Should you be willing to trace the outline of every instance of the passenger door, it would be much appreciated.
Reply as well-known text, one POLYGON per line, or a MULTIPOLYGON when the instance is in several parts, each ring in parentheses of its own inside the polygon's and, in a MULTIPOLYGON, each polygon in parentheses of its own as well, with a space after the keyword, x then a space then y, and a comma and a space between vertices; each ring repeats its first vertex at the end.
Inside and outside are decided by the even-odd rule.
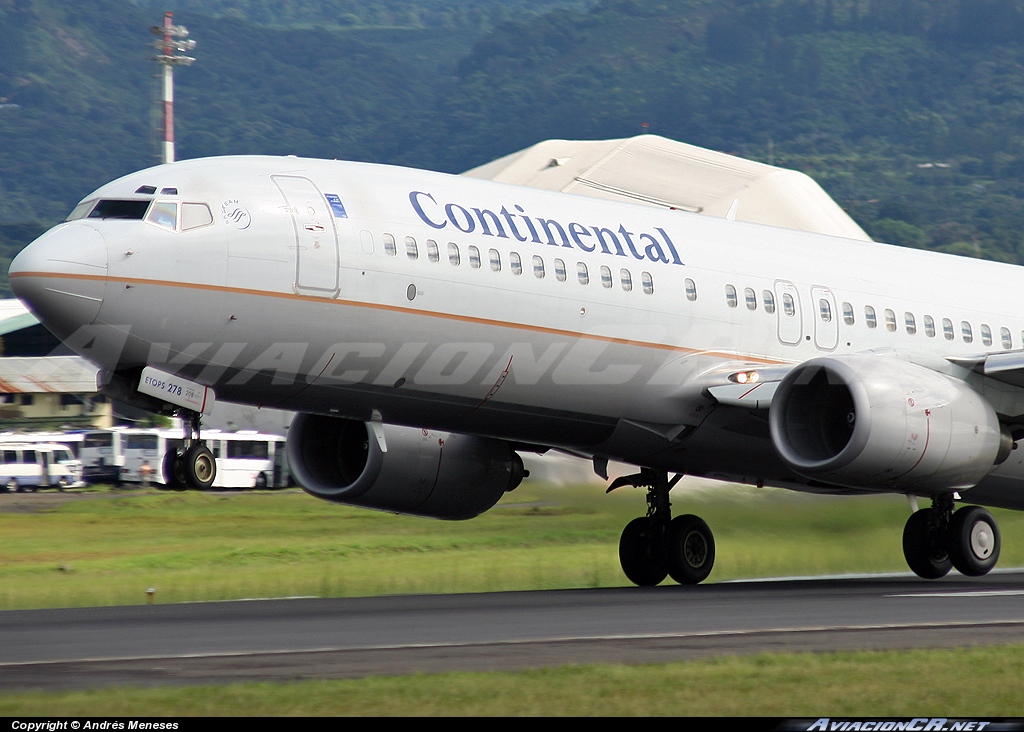
POLYGON ((276 175, 271 177, 284 197, 292 218, 295 236, 296 254, 295 287, 297 292, 327 297, 337 297, 339 290, 339 256, 338 239, 333 215, 324 196, 313 182, 304 177, 283 175, 276 175))

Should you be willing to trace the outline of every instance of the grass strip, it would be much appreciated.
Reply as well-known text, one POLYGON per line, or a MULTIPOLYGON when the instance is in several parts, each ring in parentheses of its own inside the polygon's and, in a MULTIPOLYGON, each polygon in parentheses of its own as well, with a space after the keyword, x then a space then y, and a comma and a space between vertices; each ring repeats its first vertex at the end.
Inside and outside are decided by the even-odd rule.
POLYGON ((982 648, 816 654, 765 654, 656 665, 570 666, 519 672, 459 673, 284 683, 249 683, 218 686, 104 689, 68 692, 0 693, 0 716, 275 716, 397 715, 401 716, 504 715, 636 716, 641 715, 816 717, 869 716, 923 716, 958 717, 1020 716, 1024 707, 1024 645, 982 648))
MULTIPOLYGON (((156 602, 295 596, 337 597, 411 593, 442 593, 620 586, 627 584, 616 559, 619 533, 629 519, 645 512, 640 490, 604 496, 599 488, 524 485, 483 516, 466 522, 443 522, 351 508, 319 501, 300 492, 172 493, 158 491, 94 492, 64 498, 47 496, 17 512, 3 509, 24 497, 0 495, 0 609, 140 604, 147 601, 147 589, 154 588, 156 602)), ((696 512, 707 520, 716 535, 717 563, 709 581, 774 576, 907 571, 901 548, 902 528, 910 509, 900 497, 816 497, 775 490, 726 486, 716 491, 678 490, 672 495, 677 511, 696 512)), ((1024 566, 1024 513, 997 511, 1003 538, 1002 567, 1024 566)))

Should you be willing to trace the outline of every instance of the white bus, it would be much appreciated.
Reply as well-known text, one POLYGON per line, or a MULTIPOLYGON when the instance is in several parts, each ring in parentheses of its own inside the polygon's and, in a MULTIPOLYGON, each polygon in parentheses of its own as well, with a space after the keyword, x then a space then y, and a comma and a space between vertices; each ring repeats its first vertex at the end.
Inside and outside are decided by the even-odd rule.
POLYGON ((250 488, 261 489, 287 487, 291 481, 286 458, 286 439, 280 436, 245 430, 236 432, 203 431, 203 437, 217 460, 217 474, 213 487, 250 488))
POLYGON ((0 442, 37 443, 51 443, 64 445, 70 448, 74 456, 78 457, 84 438, 84 432, 80 431, 73 432, 6 432, 0 433, 0 442))
POLYGON ((67 445, 52 443, 0 442, 0 492, 22 492, 27 489, 35 492, 41 488, 54 487, 61 489, 83 485, 81 478, 82 465, 67 445))
MULTIPOLYGON (((161 466, 165 455, 169 449, 181 449, 184 443, 181 429, 116 428, 86 433, 81 453, 86 477, 92 482, 142 482, 143 463, 149 463, 151 483, 165 484, 161 466)), ((285 454, 285 440, 282 436, 259 433, 255 431, 227 432, 203 430, 203 438, 217 461, 217 473, 213 488, 274 488, 287 486, 290 481, 285 454)))

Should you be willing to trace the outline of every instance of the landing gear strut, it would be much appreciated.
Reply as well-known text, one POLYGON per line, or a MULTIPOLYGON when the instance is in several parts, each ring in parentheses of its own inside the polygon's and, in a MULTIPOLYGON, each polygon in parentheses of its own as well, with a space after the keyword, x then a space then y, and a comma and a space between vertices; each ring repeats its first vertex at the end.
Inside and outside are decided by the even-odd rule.
POLYGON ((162 465, 164 479, 167 486, 171 488, 189 487, 201 490, 205 490, 211 487, 216 477, 216 459, 200 436, 200 413, 182 409, 178 414, 182 420, 184 433, 183 449, 171 449, 164 456, 162 465))
POLYGON ((915 511, 907 521, 903 535, 903 548, 908 565, 918 575, 927 579, 936 579, 944 576, 954 567, 962 574, 969 576, 980 576, 988 573, 995 565, 999 556, 1001 541, 997 523, 991 513, 979 506, 965 506, 955 512, 953 494, 945 494, 934 499, 932 508, 915 511))
POLYGON ((630 521, 621 534, 619 549, 620 563, 628 579, 638 586, 655 586, 669 576, 679 584, 696 584, 707 578, 714 564, 715 546, 712 533, 705 522, 696 516, 684 515, 671 519, 669 493, 682 476, 678 475, 669 481, 666 471, 643 468, 640 473, 618 478, 608 487, 608 492, 624 485, 647 488, 648 515, 630 521))

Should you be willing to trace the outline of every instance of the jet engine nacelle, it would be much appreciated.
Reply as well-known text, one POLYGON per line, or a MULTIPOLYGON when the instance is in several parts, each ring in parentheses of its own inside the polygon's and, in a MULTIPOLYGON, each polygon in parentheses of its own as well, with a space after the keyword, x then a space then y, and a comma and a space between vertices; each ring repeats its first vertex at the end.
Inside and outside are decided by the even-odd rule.
POLYGON ((392 512, 446 519, 469 519, 492 507, 504 493, 517 487, 524 476, 523 461, 507 442, 465 435, 381 424, 386 452, 382 448, 372 428, 361 421, 300 413, 293 421, 289 429, 287 448, 290 470, 304 490, 321 499, 392 512))
POLYGON ((818 481, 860 489, 895 490, 931 494, 972 487, 1007 456, 1013 445, 1007 430, 1001 428, 991 404, 963 382, 912 363, 868 355, 845 355, 813 359, 797 367, 783 379, 772 399, 769 418, 772 443, 783 461, 796 473, 818 481))

